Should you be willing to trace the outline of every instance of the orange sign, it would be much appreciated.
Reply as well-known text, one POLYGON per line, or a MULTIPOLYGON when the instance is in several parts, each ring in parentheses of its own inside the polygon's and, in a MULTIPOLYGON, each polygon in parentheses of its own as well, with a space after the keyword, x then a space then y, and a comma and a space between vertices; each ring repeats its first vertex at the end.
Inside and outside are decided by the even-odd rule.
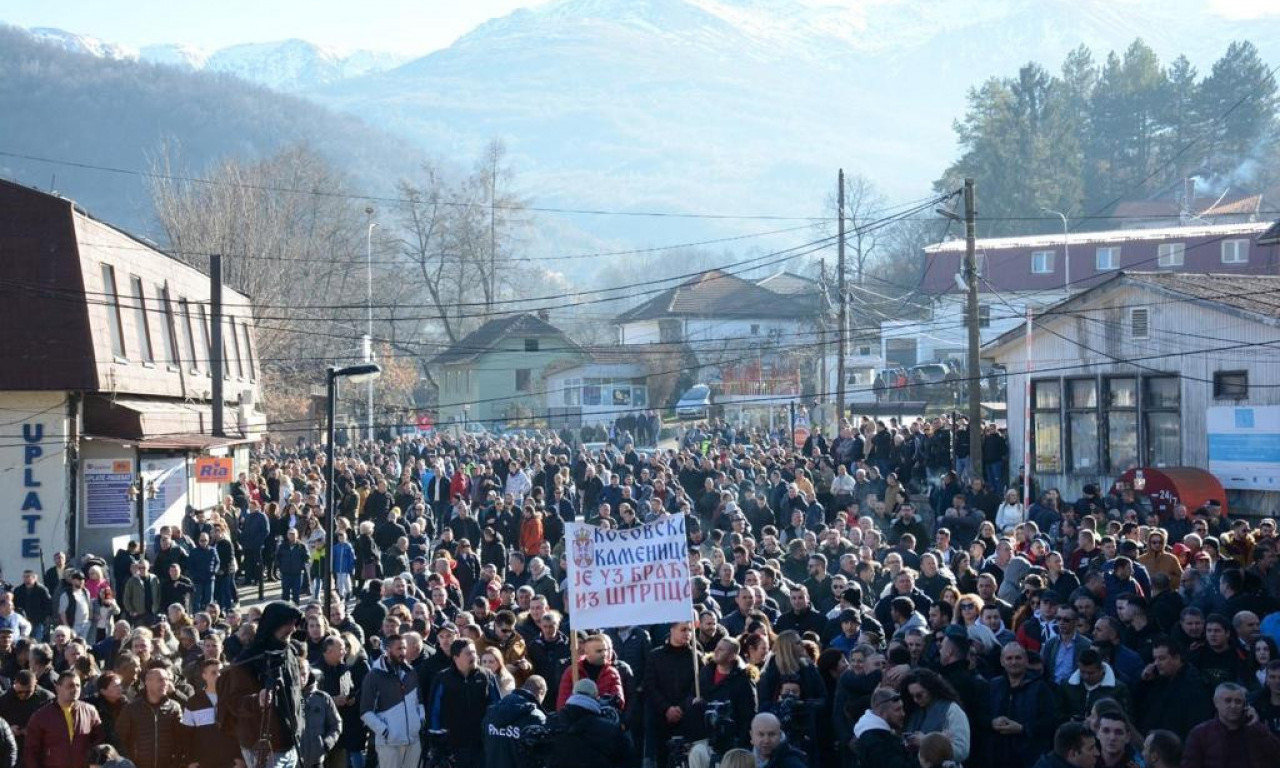
POLYGON ((205 483, 228 483, 232 482, 233 464, 232 458, 226 457, 214 457, 202 456, 195 459, 195 468, 196 482, 205 483))

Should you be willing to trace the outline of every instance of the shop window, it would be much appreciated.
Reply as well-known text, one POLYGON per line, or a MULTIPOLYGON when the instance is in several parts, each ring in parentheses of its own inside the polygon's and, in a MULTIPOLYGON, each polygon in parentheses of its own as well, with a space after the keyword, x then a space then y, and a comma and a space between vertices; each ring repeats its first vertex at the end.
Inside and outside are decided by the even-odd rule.
POLYGON ((1098 450, 1099 444, 1097 383, 1096 379, 1069 379, 1067 383, 1068 387, 1068 406, 1069 470, 1074 473, 1094 473, 1098 471, 1098 450))
POLYGON ((1057 379, 1033 381, 1032 390, 1032 427, 1034 455, 1034 471, 1042 473, 1057 473, 1062 471, 1062 458, 1061 381, 1057 379))

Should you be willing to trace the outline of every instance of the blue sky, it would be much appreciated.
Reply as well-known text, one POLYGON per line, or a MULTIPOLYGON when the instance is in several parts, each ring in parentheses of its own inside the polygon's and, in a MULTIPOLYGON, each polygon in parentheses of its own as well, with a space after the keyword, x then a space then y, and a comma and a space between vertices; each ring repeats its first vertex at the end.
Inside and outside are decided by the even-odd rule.
POLYGON ((49 26, 132 46, 160 43, 186 43, 209 49, 240 43, 269 41, 295 37, 339 49, 367 48, 414 54, 443 48, 484 20, 506 14, 517 8, 541 5, 547 0, 366 0, 356 3, 343 0, 72 0, 3 0, 0 4, 0 21, 24 27, 49 26))

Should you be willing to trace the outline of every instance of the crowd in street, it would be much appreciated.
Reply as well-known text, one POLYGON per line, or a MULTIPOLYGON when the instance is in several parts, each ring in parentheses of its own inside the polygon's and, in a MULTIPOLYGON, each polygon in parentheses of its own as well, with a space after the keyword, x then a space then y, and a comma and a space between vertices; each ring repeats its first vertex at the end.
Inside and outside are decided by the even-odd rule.
POLYGON ((921 768, 1272 768, 1280 764, 1280 543, 1273 518, 1227 518, 1218 503, 1160 514, 1139 494, 1087 486, 1075 500, 1009 472, 1007 443, 996 425, 983 425, 983 466, 970 463, 966 421, 861 419, 797 445, 714 421, 686 432, 677 447, 640 450, 627 442, 590 451, 553 433, 433 435, 358 442, 339 447, 331 482, 323 447, 264 443, 218 504, 113 553, 57 553, 45 572, 28 571, 0 596, 0 768, 232 768, 604 767, 921 768), (685 516, 693 603, 689 621, 650 626, 638 604, 633 627, 576 627, 566 591, 566 521, 626 530, 674 515, 685 516), (280 588, 280 599, 247 606, 262 582, 280 588))

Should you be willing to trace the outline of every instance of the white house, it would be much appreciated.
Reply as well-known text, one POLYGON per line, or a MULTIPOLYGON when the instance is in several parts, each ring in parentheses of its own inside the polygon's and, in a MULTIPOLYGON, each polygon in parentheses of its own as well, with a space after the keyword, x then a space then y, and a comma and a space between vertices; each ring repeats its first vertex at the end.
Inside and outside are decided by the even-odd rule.
POLYGON ((1128 469, 1187 466, 1208 469, 1223 483, 1231 510, 1272 514, 1280 497, 1280 304, 1280 276, 1122 272, 1036 315, 1030 347, 1031 373, 1026 373, 1027 347, 1024 328, 1015 328, 988 343, 982 353, 1008 369, 1008 427, 1013 475, 1022 461, 1027 424, 1024 409, 1030 381, 1030 464, 1042 488, 1058 487, 1068 499, 1075 498, 1087 482, 1107 487, 1128 469))

